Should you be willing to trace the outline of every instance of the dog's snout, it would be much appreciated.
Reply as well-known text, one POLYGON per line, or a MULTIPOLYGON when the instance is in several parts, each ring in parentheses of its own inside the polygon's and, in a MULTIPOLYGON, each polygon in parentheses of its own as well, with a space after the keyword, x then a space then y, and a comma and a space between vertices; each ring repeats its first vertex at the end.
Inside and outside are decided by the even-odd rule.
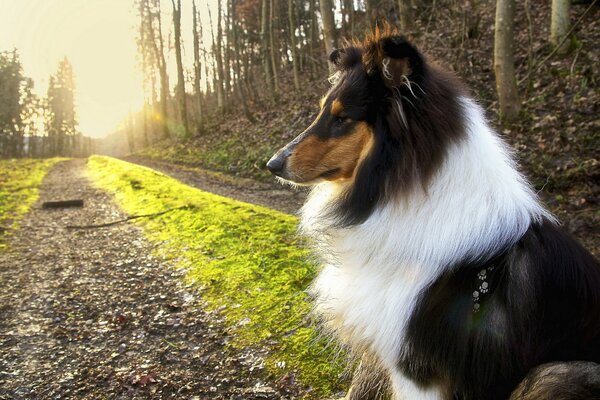
POLYGON ((285 165, 286 159, 286 157, 282 154, 276 154, 268 161, 266 165, 270 172, 276 175, 279 175, 282 171, 285 165))

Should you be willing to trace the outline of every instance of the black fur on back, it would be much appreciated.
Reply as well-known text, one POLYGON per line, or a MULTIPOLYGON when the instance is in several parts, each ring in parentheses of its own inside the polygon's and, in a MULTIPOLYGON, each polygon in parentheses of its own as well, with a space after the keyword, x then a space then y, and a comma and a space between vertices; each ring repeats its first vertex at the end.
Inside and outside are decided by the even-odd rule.
POLYGON ((399 365, 403 372, 421 385, 442 384, 459 400, 506 399, 530 370, 540 364, 555 361, 591 361, 600 364, 600 266, 597 260, 574 240, 552 222, 545 220, 540 223, 534 223, 518 242, 483 263, 467 263, 453 266, 427 289, 422 294, 409 323, 405 345, 399 365), (481 297, 479 312, 473 312, 473 293, 480 283, 478 271, 491 268, 492 272, 487 274, 491 291, 481 297))
POLYGON ((557 362, 544 364, 532 370, 511 395, 510 400, 538 400, 542 399, 563 400, 600 400, 600 364, 589 362, 557 362))

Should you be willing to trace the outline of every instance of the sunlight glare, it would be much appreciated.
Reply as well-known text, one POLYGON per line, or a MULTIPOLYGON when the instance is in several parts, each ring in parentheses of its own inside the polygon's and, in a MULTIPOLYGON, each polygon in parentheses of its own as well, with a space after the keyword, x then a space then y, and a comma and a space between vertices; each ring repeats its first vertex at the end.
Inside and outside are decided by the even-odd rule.
POLYGON ((34 79, 37 95, 46 96, 49 75, 55 73, 60 60, 66 56, 72 63, 75 77, 77 110, 82 134, 98 137, 111 133, 130 111, 139 110, 143 103, 141 76, 138 65, 135 28, 137 21, 133 2, 120 0, 1 0, 0 5, 0 50, 18 49, 24 69, 24 74, 34 79))

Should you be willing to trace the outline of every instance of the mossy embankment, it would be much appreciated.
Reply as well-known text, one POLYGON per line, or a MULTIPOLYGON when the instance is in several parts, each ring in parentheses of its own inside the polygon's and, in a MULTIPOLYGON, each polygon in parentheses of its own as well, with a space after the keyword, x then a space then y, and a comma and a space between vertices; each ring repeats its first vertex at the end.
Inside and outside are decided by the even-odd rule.
POLYGON ((149 214, 172 210, 164 214, 138 220, 143 227, 148 239, 157 245, 158 251, 186 270, 186 278, 200 289, 210 308, 223 314, 232 336, 230 345, 239 348, 250 346, 269 350, 265 362, 267 371, 277 376, 294 376, 310 388, 308 398, 321 398, 342 389, 342 362, 336 363, 332 351, 317 339, 317 335, 307 319, 311 307, 304 291, 315 274, 315 266, 308 261, 307 253, 295 232, 297 222, 296 218, 267 208, 240 202, 192 188, 153 170, 111 158, 94 156, 89 159, 89 174, 96 185, 112 193, 120 207, 129 214, 149 214))
POLYGON ((44 177, 51 167, 61 160, 60 158, 53 158, 51 159, 16 159, 0 160, 0 251, 6 247, 6 237, 10 234, 10 230, 15 229, 18 225, 19 219, 28 211, 31 206, 38 198, 38 189, 44 177))

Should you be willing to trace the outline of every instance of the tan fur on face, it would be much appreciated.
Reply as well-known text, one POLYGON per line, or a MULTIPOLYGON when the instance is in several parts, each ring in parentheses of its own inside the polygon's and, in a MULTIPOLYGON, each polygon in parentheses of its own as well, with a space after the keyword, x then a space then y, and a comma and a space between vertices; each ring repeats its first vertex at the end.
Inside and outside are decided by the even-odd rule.
POLYGON ((344 107, 340 100, 336 99, 332 102, 331 107, 331 114, 335 116, 338 116, 344 109, 344 107))
POLYGON ((290 173, 298 183, 312 182, 321 178, 331 181, 353 178, 357 166, 368 154, 373 142, 373 132, 366 122, 359 122, 351 133, 338 138, 320 139, 313 135, 307 137, 297 146, 288 160, 288 168, 290 173), (335 173, 325 176, 321 176, 334 169, 335 173))

